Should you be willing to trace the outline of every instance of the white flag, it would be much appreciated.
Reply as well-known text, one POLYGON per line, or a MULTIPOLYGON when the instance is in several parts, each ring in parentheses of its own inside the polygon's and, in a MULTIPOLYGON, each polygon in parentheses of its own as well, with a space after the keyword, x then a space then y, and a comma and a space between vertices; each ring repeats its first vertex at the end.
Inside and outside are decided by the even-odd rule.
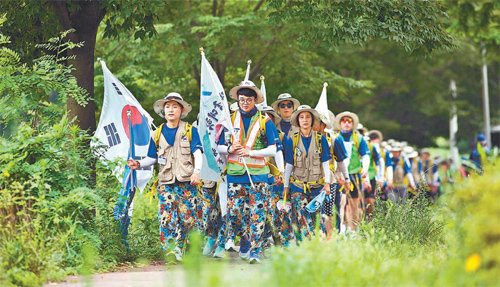
MULTIPOLYGON (((153 120, 147 111, 145 111, 129 90, 109 71, 104 61, 101 61, 104 79, 104 99, 100 118, 98 126, 94 136, 95 141, 92 145, 104 145, 108 147, 103 156, 107 159, 113 161, 119 158, 126 160, 129 155, 130 149, 130 129, 127 115, 127 111, 130 111, 130 120, 135 151, 135 159, 138 160, 146 157, 152 134, 151 127, 153 120)), ((153 173, 153 166, 137 170, 137 187, 142 191, 145 187, 151 178, 153 173)), ((117 168, 114 172, 120 182, 123 178, 124 167, 122 166, 117 168)))
POLYGON ((198 130, 204 151, 204 159, 200 175, 202 179, 207 180, 218 181, 222 172, 225 168, 226 164, 226 157, 218 153, 216 147, 216 124, 225 120, 230 123, 229 112, 226 95, 217 75, 206 58, 204 52, 201 52, 202 57, 201 64, 201 75, 200 79, 201 85, 200 106, 198 130))
MULTIPOLYGON (((317 104, 315 108, 315 110, 319 113, 324 116, 329 120, 329 115, 328 111, 329 111, 328 107, 327 94, 327 89, 328 84, 325 82, 323 85, 323 89, 321 95, 317 104)), ((331 132, 331 130, 329 130, 325 129, 326 132, 331 132)))

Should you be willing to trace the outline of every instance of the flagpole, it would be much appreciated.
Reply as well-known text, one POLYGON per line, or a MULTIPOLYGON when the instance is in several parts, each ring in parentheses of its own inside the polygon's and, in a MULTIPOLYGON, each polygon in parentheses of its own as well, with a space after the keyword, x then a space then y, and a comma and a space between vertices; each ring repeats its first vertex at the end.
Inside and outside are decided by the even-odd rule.
MULTIPOLYGON (((228 120, 228 125, 230 134, 234 136, 235 134, 232 124, 228 106, 227 105, 227 97, 226 99, 226 103, 222 103, 223 108, 225 115, 226 120, 228 120)), ((251 177, 246 161, 244 157, 242 157, 242 161, 243 163, 249 178, 250 183, 253 189, 255 190, 255 186, 251 177)), ((202 61, 204 59, 206 60, 203 47, 200 47, 199 49, 201 53, 202 57, 202 61)), ((210 73, 210 78, 215 88, 215 81, 213 78, 211 74, 210 73)), ((246 77, 247 79, 249 69, 248 65, 247 69, 247 73, 246 77)), ((248 64, 249 66, 251 62, 251 60, 248 60, 248 64)), ((225 98, 225 93, 224 96, 225 98)))
MULTIPOLYGON (((127 118, 129 129, 129 134, 131 138, 130 143, 129 149, 129 153, 130 157, 134 160, 133 153, 132 154, 133 148, 132 131, 131 122, 131 118, 130 120, 131 114, 131 109, 127 110, 127 118)), ((134 180, 134 171, 132 168, 130 172, 131 178, 131 188, 132 190, 135 189, 134 180)))

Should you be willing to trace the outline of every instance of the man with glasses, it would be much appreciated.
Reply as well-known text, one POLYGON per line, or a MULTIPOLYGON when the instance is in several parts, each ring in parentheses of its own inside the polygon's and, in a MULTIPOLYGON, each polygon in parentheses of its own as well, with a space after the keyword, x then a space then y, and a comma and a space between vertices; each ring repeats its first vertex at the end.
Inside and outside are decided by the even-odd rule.
POLYGON ((244 81, 230 91, 230 97, 238 101, 239 109, 230 117, 234 132, 233 136, 226 131, 221 134, 218 144, 218 149, 221 154, 228 155, 227 175, 228 185, 228 193, 227 236, 228 242, 234 244, 234 240, 237 230, 244 237, 249 236, 250 245, 249 256, 247 252, 240 252, 241 258, 249 258, 249 263, 260 263, 260 254, 265 223, 265 207, 268 191, 268 177, 270 170, 266 158, 275 156, 279 139, 276 127, 269 117, 261 114, 255 104, 264 102, 262 92, 250 81, 244 81))
MULTIPOLYGON (((347 206, 345 214, 347 228, 354 233, 361 218, 362 211, 359 207, 359 199, 363 190, 371 191, 371 185, 368 176, 368 170, 370 162, 370 153, 369 148, 363 136, 354 129, 353 128, 358 126, 359 120, 357 115, 349 111, 345 111, 337 115, 335 119, 336 128, 340 130, 340 137, 343 141, 347 152, 349 179, 352 183, 350 191, 344 191, 347 196, 347 206)), ((343 227, 341 227, 341 232, 343 231, 343 227)))

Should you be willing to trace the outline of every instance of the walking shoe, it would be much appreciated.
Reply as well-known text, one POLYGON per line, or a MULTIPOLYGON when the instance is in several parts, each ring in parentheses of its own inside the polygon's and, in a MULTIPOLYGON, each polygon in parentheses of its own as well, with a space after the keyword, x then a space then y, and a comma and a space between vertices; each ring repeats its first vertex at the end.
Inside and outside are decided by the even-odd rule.
POLYGON ((228 239, 226 243, 225 244, 225 250, 229 251, 236 252, 234 240, 232 239, 228 239))
POLYGON ((259 264, 261 263, 258 253, 253 252, 250 254, 249 263, 252 264, 259 264))
POLYGON ((205 246, 202 253, 204 256, 208 256, 213 252, 216 247, 215 244, 216 242, 214 238, 210 237, 209 237, 205 246))
POLYGON ((182 262, 183 258, 182 257, 182 251, 179 247, 175 247, 175 249, 167 253, 167 261, 180 262, 182 262))
POLYGON ((214 258, 224 258, 225 256, 225 249, 222 247, 218 246, 215 250, 215 251, 213 255, 214 258))

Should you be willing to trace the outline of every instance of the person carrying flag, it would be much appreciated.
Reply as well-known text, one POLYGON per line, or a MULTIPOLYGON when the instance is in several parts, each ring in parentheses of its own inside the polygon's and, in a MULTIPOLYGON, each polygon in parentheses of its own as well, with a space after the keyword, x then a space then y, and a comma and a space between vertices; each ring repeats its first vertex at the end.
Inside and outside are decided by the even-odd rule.
POLYGON ((311 129, 315 122, 319 121, 319 116, 318 112, 307 105, 300 105, 291 117, 291 123, 300 129, 289 137, 285 139, 285 162, 286 162, 284 183, 285 193, 290 195, 299 231, 297 235, 298 240, 305 238, 311 238, 311 234, 314 230, 316 215, 322 209, 318 209, 313 213, 307 211, 305 207, 317 196, 324 190, 326 195, 330 195, 331 174, 329 164, 331 157, 328 143, 324 135, 311 129))
POLYGON ((157 114, 166 119, 166 123, 161 124, 155 131, 154 141, 150 143, 147 158, 140 160, 128 160, 128 166, 135 170, 143 167, 147 167, 159 163, 157 186, 159 205, 158 217, 160 225, 160 233, 161 247, 167 254, 167 259, 182 261, 187 235, 196 223, 196 209, 198 202, 198 186, 200 182, 200 174, 203 158, 203 150, 198 133, 197 128, 181 120, 191 111, 191 105, 184 100, 179 93, 169 93, 166 97, 155 102, 154 109, 157 114))
POLYGON ((358 116, 354 113, 347 111, 338 114, 335 118, 335 125, 337 129, 340 129, 340 133, 339 137, 344 141, 344 145, 347 151, 349 176, 352 186, 350 191, 344 191, 347 195, 347 206, 345 214, 345 222, 350 231, 355 231, 360 220, 362 212, 359 200, 363 190, 370 192, 372 188, 368 175, 368 170, 370 162, 370 150, 363 136, 353 128, 358 126, 359 122, 358 116))
POLYGON ((268 177, 270 170, 266 158, 275 156, 279 139, 275 125, 268 116, 262 115, 255 104, 263 102, 263 95, 253 82, 246 80, 230 90, 230 96, 239 102, 239 109, 233 113, 230 121, 235 134, 230 134, 223 130, 220 136, 217 148, 221 154, 228 155, 227 175, 228 189, 227 240, 234 245, 234 238, 237 230, 241 230, 243 237, 249 236, 250 246, 249 255, 239 253, 244 258, 249 257, 249 263, 260 263, 260 255, 265 222, 265 207, 268 191, 268 177), (244 212, 245 206, 249 207, 244 212))

